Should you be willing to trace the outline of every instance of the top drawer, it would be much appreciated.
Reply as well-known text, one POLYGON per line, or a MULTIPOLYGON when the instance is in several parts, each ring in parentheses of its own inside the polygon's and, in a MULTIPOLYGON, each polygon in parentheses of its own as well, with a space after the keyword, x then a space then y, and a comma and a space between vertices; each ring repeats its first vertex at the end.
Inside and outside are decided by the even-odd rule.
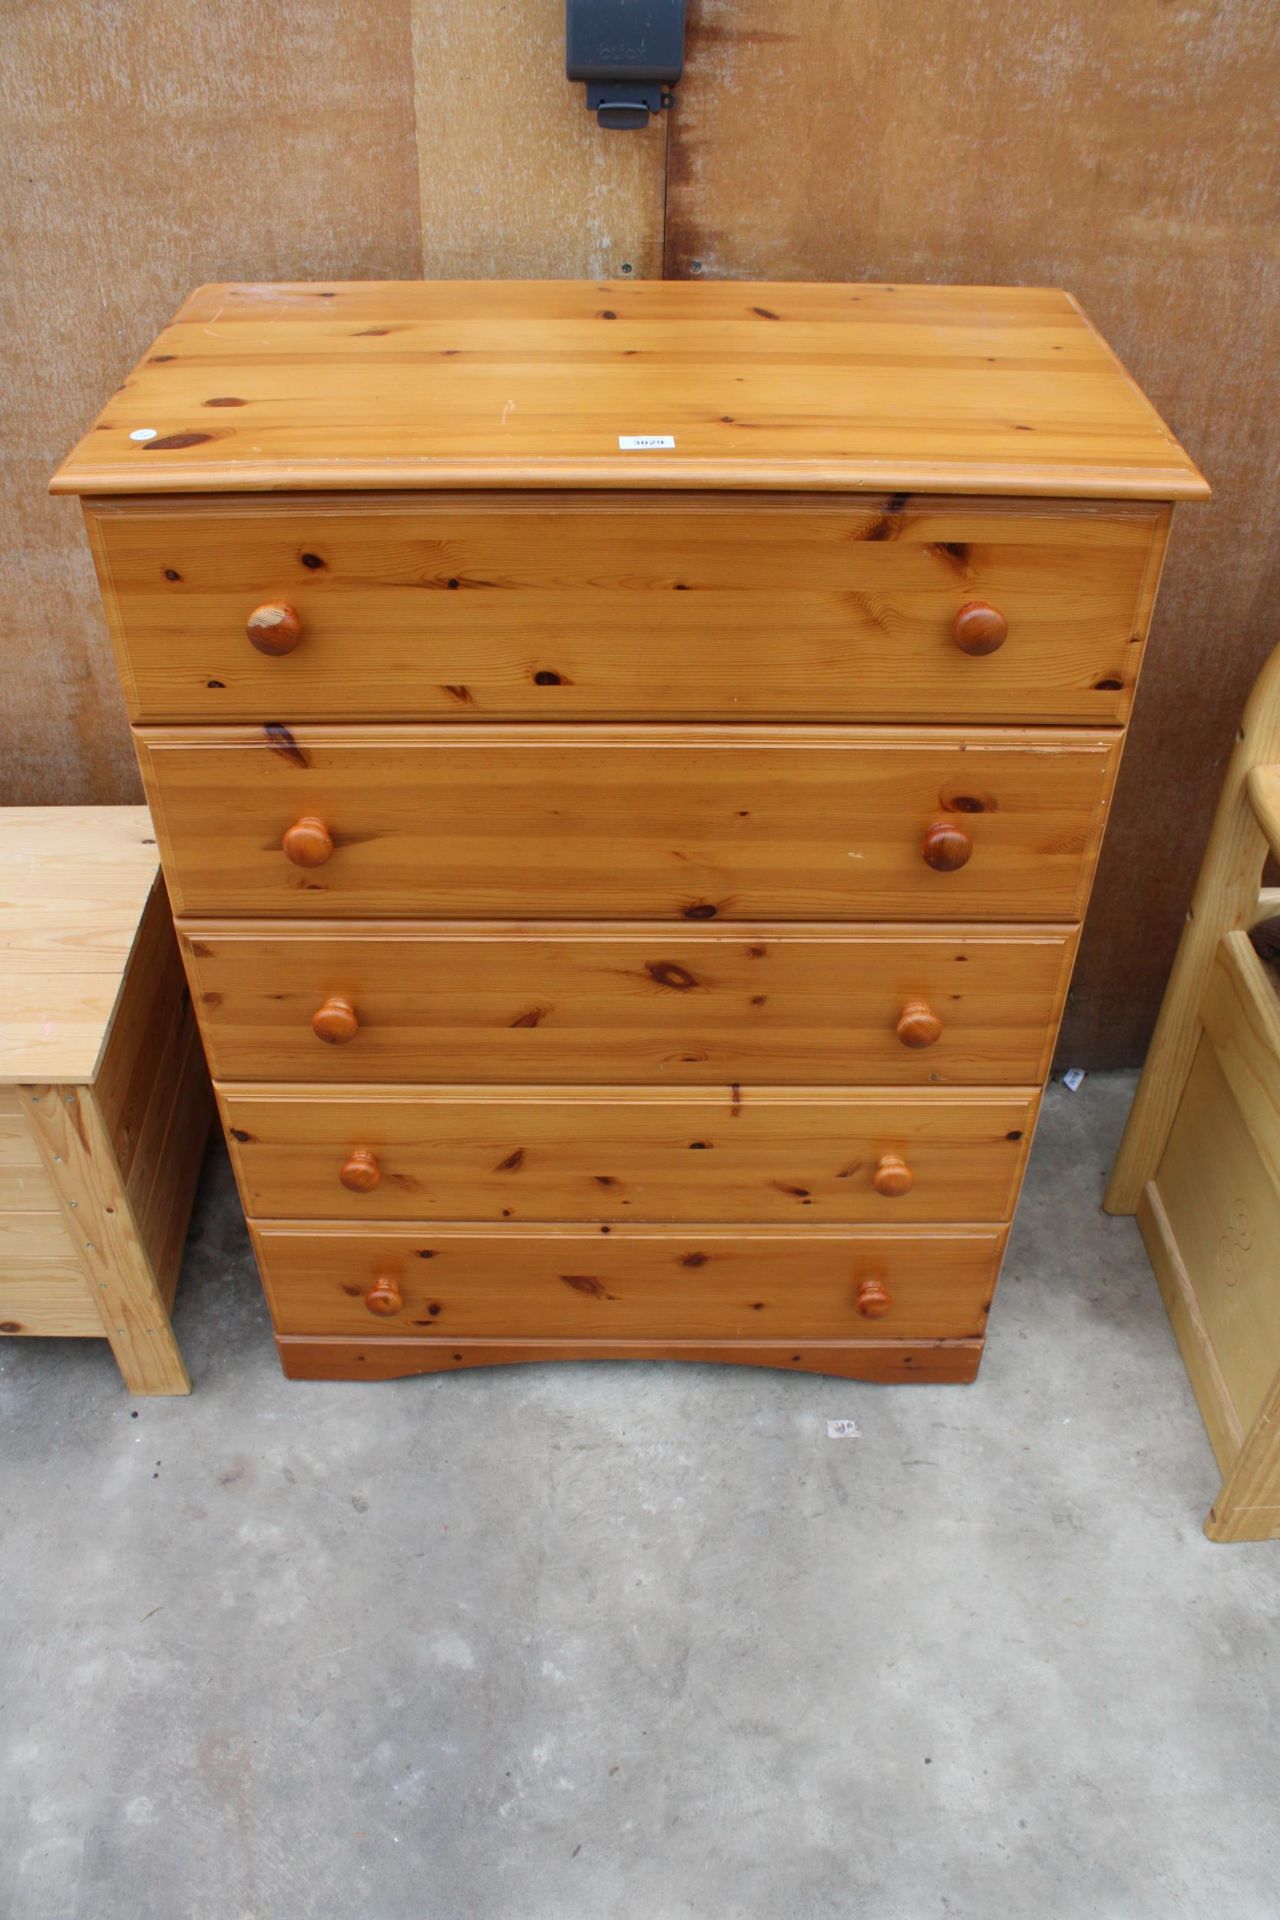
POLYGON ((224 502, 91 504, 86 511, 132 718, 145 721, 577 719, 1016 720, 1112 725, 1126 719, 1169 515, 1158 505, 907 499, 634 496, 246 499, 224 502), (983 647, 1007 631, 993 652, 966 652, 955 638, 956 616, 975 603, 990 609, 961 640, 983 647), (274 654, 250 644, 246 623, 257 608, 288 610, 256 631, 274 654))

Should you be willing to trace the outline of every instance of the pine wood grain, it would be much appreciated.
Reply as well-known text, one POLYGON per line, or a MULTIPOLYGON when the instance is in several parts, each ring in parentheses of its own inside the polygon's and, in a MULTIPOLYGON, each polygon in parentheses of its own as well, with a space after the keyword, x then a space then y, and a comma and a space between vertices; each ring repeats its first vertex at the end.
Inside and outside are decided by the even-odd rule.
POLYGON ((1280 756, 1280 647, 1275 648, 1251 690, 1225 774, 1209 840, 1142 1075, 1103 1203, 1113 1213, 1133 1212, 1144 1189, 1158 1168, 1200 1039, 1200 1005, 1224 935, 1253 925, 1264 861, 1270 848, 1266 830, 1254 810, 1249 778, 1258 768, 1269 768, 1280 756))
POLYGON ((53 1208, 0 1212, 0 1270, 7 1270, 10 1262, 43 1259, 64 1263, 75 1256, 76 1248, 55 1197, 53 1208))
POLYGON ((391 1220, 794 1222, 807 1230, 823 1222, 1004 1221, 1010 1217, 1034 1126, 1038 1093, 829 1091, 745 1086, 705 1090, 421 1087, 297 1088, 248 1085, 221 1089, 221 1109, 246 1210, 255 1217, 391 1220), (915 1183, 904 1193, 884 1197, 873 1184, 877 1164, 887 1154, 902 1156, 915 1183), (339 1178, 343 1164, 356 1147, 373 1157, 380 1178, 370 1191, 353 1191, 339 1178))
POLYGON ((1204 497, 1204 479, 1067 294, 1051 289, 614 281, 217 284, 196 290, 53 478, 56 493, 121 493, 448 486, 787 487, 1161 499, 1204 497), (658 453, 621 450, 622 435, 673 435, 676 446, 658 453))
POLYGON ((1206 1521, 1205 1532, 1211 1540, 1226 1544, 1280 1538, 1280 1375, 1276 1378, 1242 1444, 1239 1456, 1227 1477, 1206 1521))
POLYGON ((703 1085, 753 1079, 763 1084, 1039 1084, 1046 1074, 1075 944, 1073 929, 749 924, 732 928, 692 923, 660 932, 637 925, 378 922, 221 921, 184 922, 180 940, 214 1074, 224 1080, 270 1078, 288 1082, 532 1082, 703 1085), (327 1046, 312 1032, 311 1016, 335 992, 353 1004, 359 1027, 348 1046, 327 1046), (942 1034, 933 1046, 915 1050, 899 1042, 895 1023, 911 1000, 922 1000, 938 1012, 942 1034))
POLYGON ((0 1336, 103 1337, 103 1322, 79 1262, 73 1253, 50 1257, 29 1257, 6 1254, 0 1274, 0 1336))
POLYGON ((166 891, 163 886, 156 888, 139 922, 114 1022, 94 1079, 98 1105, 111 1136, 116 1160, 124 1179, 131 1183, 149 1112, 171 1081, 164 1068, 175 1030, 192 1021, 189 993, 182 970, 166 891))
POLYGON ((172 1304, 196 1180, 214 1116, 214 1103, 193 1007, 180 960, 166 890, 158 886, 147 904, 130 957, 112 1030, 104 1048, 93 1094, 136 1225, 141 1245, 166 1307, 172 1304))
POLYGON ((645 728, 138 728, 136 737, 175 909, 183 913, 388 914, 746 920, 756 918, 1075 919, 1087 895, 1117 755, 1113 740, 1081 731, 662 728, 645 728), (975 852, 961 872, 937 873, 924 864, 920 843, 932 820, 962 818, 975 852), (301 813, 324 819, 337 851, 319 868, 294 866, 281 854, 281 836, 301 813))
POLYGON ((87 1287, 128 1388, 135 1394, 182 1394, 190 1391, 190 1382, 169 1321, 168 1306, 114 1156, 112 1137, 91 1089, 61 1085, 26 1085, 29 1123, 69 1223, 75 1221, 77 1248, 87 1287))
POLYGON ((21 1107, 21 1099, 17 1089, 0 1087, 0 1212, 47 1211, 58 1204, 21 1107))
POLYGON ((1280 858, 1280 764, 1251 766, 1246 782, 1250 803, 1260 828, 1264 833, 1272 858, 1280 858))
POLYGON ((36 1076, 88 1083, 95 1078, 116 1015, 128 956, 158 876, 159 857, 147 808, 137 807, 9 808, 0 813, 0 1083, 13 1085, 36 1076))
POLYGON ((1280 1368, 1280 1289, 1276 1285, 1277 1250, 1280 1246, 1280 1188, 1258 1155, 1210 1040, 1202 1040, 1155 1181, 1171 1234, 1194 1289, 1201 1314, 1241 1426, 1246 1429, 1256 1417, 1280 1368))
POLYGON ((1280 995, 1274 975, 1254 951, 1247 934, 1236 930, 1223 937, 1208 979, 1201 1009, 1202 1022, 1254 1150, 1280 1193, 1280 995))
POLYGON ((1274 650, 1250 694, 1228 766, 1204 862, 1106 1199, 1111 1211, 1129 1211, 1137 1183, 1140 1227, 1225 1480, 1205 1527, 1219 1541, 1260 1540, 1280 1533, 1280 1315, 1276 1255, 1280 1240, 1280 992, 1245 931, 1275 908, 1274 898, 1258 891, 1264 857, 1280 843, 1276 766, 1280 751, 1280 652, 1274 650))
POLYGON ((421 503, 390 496, 87 504, 87 519, 132 716, 140 721, 388 719, 738 719, 1122 722, 1129 709, 1149 611, 1143 590, 1165 534, 1169 511, 1146 505, 977 501, 696 496, 676 510, 664 496, 442 496, 421 503), (1010 627, 997 653, 971 658, 952 639, 958 613, 979 598, 995 604, 1010 627), (289 650, 265 654, 245 631, 250 612, 263 602, 286 604, 301 633, 289 650))
POLYGON ((981 1336, 1006 1234, 1001 1227, 813 1230, 804 1234, 802 1259, 794 1230, 785 1227, 519 1226, 429 1224, 356 1228, 321 1223, 250 1222, 277 1333, 429 1336, 516 1339, 632 1339, 662 1341, 752 1339, 960 1338, 981 1336), (375 1319, 364 1304, 364 1293, 381 1274, 394 1275, 404 1304, 394 1319, 375 1319), (892 1311, 872 1323, 854 1306, 860 1281, 873 1276, 883 1281, 892 1294, 892 1311))
POLYGON ((1267 1539, 1280 1535, 1280 1314, 1276 1286, 1276 1249, 1280 1242, 1280 993, 1243 932, 1224 935, 1207 978, 1201 1009, 1204 1027, 1157 1172, 1140 1197, 1138 1221, 1224 1479, 1206 1523, 1208 1537, 1226 1543, 1267 1539))
POLYGON ((194 1195, 214 1119, 213 1094, 196 1023, 189 1017, 172 1039, 162 1062, 169 1090, 167 1098, 152 1103, 156 1112, 154 1173, 148 1185, 137 1179, 140 1234, 166 1307, 172 1307, 180 1272, 194 1195))
POLYGON ((1226 1473, 1239 1452, 1244 1432, 1234 1402, 1201 1310, 1194 1284, 1183 1259, 1155 1180, 1145 1188, 1136 1214, 1137 1223, 1219 1466, 1226 1473))
POLYGON ((212 1114, 212 1097, 164 888, 157 880, 158 854, 147 810, 140 808, 13 809, 0 836, 0 1022, 6 1067, 26 1074, 20 1086, 0 1085, 0 1333, 106 1337, 131 1392, 184 1393, 190 1388, 168 1318, 198 1169, 212 1114), (40 1066, 75 1070, 81 1077, 53 1082, 34 1077, 40 1066))
POLYGON ((797 1345, 752 1341, 715 1344, 703 1341, 640 1342, 527 1340, 459 1340, 453 1341, 276 1337, 285 1376, 297 1380, 383 1380, 484 1366, 594 1360, 674 1360, 694 1363, 758 1366, 888 1384, 896 1382, 967 1383, 977 1377, 982 1351, 982 1341, 855 1341, 797 1345))

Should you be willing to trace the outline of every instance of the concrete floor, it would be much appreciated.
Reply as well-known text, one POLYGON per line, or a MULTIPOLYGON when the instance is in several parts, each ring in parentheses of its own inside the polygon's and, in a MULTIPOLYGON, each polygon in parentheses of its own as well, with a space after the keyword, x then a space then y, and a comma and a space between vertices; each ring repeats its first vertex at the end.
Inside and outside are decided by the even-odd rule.
POLYGON ((1134 1227, 1097 1209, 1133 1078, 1091 1075, 1077 1095, 1051 1090, 977 1386, 880 1388, 748 1371, 609 1365, 514 1370, 372 1386, 287 1384, 280 1375, 225 1161, 210 1159, 176 1315, 196 1388, 190 1401, 130 1401, 97 1343, 9 1341, 0 1346, 0 1911, 7 1920, 918 1920, 1273 1920, 1280 1913, 1279 1546, 1211 1547, 1200 1528, 1217 1483, 1211 1454, 1134 1227), (828 1419, 855 1418, 861 1437, 829 1439, 828 1419))

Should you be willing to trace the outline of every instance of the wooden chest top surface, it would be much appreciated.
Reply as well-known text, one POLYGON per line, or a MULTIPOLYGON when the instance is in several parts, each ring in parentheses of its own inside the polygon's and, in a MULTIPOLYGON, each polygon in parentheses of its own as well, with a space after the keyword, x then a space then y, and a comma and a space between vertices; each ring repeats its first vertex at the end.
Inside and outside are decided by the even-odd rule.
POLYGON ((1069 294, 1053 289, 857 285, 559 281, 209 285, 194 292, 53 478, 53 492, 91 495, 455 487, 777 488, 1169 500, 1207 496, 1207 483, 1069 294))
POLYGON ((31 1081, 92 1084, 113 1021, 131 952, 159 870, 159 858, 148 808, 140 806, 5 808, 0 836, 0 1086, 31 1081))

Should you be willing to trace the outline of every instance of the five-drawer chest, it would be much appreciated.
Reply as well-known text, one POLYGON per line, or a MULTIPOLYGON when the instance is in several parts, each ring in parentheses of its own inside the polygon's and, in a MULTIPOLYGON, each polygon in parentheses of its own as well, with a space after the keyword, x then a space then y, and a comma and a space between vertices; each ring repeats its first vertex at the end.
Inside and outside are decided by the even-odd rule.
POLYGON ((733 1361, 883 1380, 973 1377, 1099 850, 1175 499, 1205 496, 1205 482, 1069 296, 1052 290, 790 285, 565 283, 211 285, 193 294, 55 477, 54 490, 81 494, 181 944, 286 1372, 299 1377, 374 1378, 500 1362, 609 1356, 733 1361))

